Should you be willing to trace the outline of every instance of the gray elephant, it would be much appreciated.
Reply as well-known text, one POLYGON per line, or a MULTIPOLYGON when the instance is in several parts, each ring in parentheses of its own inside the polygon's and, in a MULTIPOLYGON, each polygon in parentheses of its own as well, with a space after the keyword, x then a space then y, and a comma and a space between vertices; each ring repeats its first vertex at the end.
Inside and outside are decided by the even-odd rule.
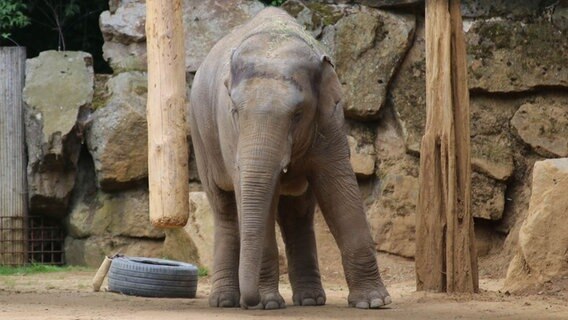
POLYGON ((215 234, 212 288, 209 300, 211 306, 272 309, 285 307, 285 303, 278 290, 279 274, 278 250, 275 235, 275 220, 279 225, 285 240, 294 305, 324 305, 326 299, 319 273, 313 223, 314 209, 317 201, 341 252, 343 266, 349 288, 348 304, 358 308, 376 308, 390 303, 391 299, 382 282, 377 265, 373 240, 366 219, 356 179, 349 160, 349 149, 344 129, 343 111, 340 105, 340 84, 331 62, 318 42, 314 39, 283 10, 268 7, 246 24, 232 31, 213 47, 196 74, 190 96, 190 127, 200 178, 214 212, 215 234))

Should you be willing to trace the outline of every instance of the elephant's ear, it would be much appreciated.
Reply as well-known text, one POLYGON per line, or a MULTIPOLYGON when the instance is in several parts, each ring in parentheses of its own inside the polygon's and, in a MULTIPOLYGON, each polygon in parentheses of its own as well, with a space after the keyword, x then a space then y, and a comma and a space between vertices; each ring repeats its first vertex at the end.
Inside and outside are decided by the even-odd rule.
POLYGON ((318 101, 318 105, 319 123, 324 125, 330 121, 335 122, 339 121, 342 122, 343 118, 343 111, 340 104, 341 98, 341 85, 330 58, 324 55, 321 59, 321 69, 322 67, 320 82, 318 101))

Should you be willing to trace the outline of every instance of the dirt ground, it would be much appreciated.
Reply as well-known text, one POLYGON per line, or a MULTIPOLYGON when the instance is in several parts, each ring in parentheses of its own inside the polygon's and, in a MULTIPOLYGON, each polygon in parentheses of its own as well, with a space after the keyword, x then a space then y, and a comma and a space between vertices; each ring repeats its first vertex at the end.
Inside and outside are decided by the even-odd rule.
POLYGON ((147 320, 166 319, 170 320, 183 319, 255 319, 259 317, 286 319, 477 319, 568 319, 568 302, 565 295, 547 295, 515 296, 499 292, 503 280, 483 277, 480 283, 483 292, 472 296, 449 296, 442 294, 415 292, 413 262, 381 253, 379 257, 382 272, 394 302, 388 308, 377 310, 358 310, 347 307, 346 299, 348 294, 345 283, 338 274, 329 273, 323 280, 327 295, 327 305, 320 307, 296 307, 291 305, 291 290, 285 276, 281 279, 281 292, 289 305, 286 309, 273 311, 252 311, 237 309, 214 309, 208 307, 207 296, 210 287, 208 277, 200 278, 197 299, 154 299, 128 296, 107 292, 92 292, 90 284, 95 270, 79 271, 28 275, 0 276, 0 319, 13 320, 48 320, 127 319, 147 320))

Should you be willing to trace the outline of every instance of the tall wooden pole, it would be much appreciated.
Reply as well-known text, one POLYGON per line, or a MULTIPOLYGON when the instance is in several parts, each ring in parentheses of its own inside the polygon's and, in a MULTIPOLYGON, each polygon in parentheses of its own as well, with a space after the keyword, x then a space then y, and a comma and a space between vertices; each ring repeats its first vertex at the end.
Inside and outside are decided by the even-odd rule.
POLYGON ((24 84, 26 53, 25 47, 0 47, 0 265, 21 265, 27 263, 26 242, 27 196, 26 173, 26 158, 24 146, 24 125, 22 92, 24 84))
POLYGON ((459 0, 426 0, 426 102, 427 116, 425 132, 421 145, 420 162, 420 188, 417 212, 417 240, 416 257, 417 289, 444 292, 478 292, 478 281, 477 260, 471 208, 470 120, 469 113, 469 96, 467 83, 466 54, 459 0))
POLYGON ((157 227, 180 227, 185 225, 188 219, 189 211, 188 196, 189 188, 187 129, 185 116, 186 96, 185 67, 185 55, 183 31, 181 0, 146 0, 146 27, 148 68, 148 94, 147 109, 148 131, 148 159, 150 202, 150 220, 157 227))

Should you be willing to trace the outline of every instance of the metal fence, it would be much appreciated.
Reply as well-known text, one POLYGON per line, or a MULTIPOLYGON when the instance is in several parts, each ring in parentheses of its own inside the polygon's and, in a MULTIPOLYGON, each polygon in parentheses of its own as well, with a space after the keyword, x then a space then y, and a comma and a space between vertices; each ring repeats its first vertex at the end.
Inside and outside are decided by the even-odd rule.
POLYGON ((55 265, 61 265, 65 264, 64 242, 65 234, 60 222, 56 220, 41 216, 32 216, 27 218, 21 217, 0 217, 0 265, 11 266, 18 266, 31 263, 55 265))

